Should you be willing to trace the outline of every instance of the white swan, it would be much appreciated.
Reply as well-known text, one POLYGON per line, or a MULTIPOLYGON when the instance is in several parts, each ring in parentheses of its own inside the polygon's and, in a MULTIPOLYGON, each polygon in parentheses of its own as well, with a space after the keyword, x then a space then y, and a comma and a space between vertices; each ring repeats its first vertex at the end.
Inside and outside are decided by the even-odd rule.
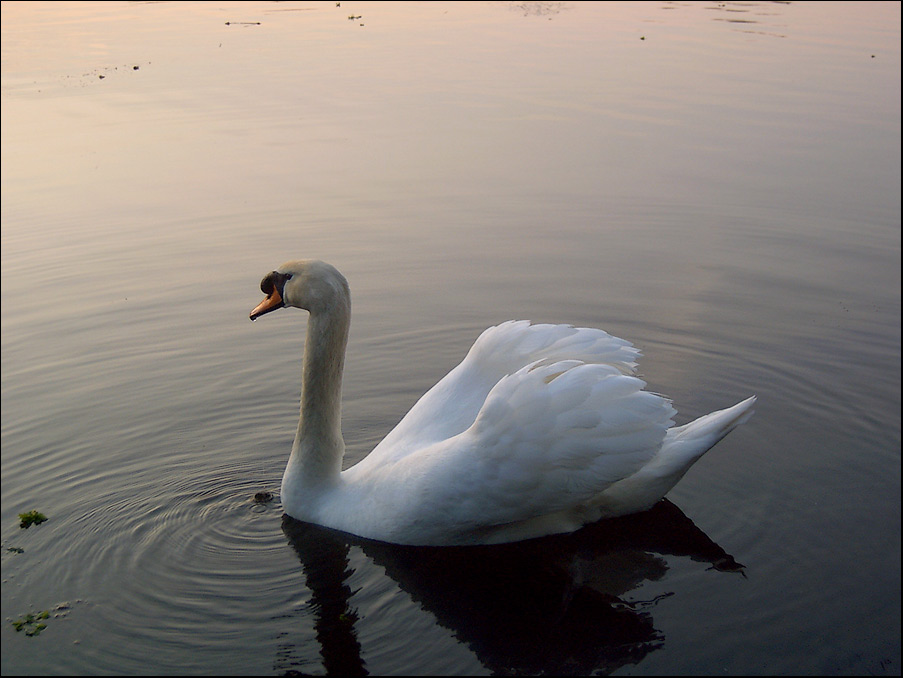
POLYGON ((251 320, 286 305, 310 311, 303 366, 300 423, 280 489, 284 511, 294 518, 381 541, 417 545, 483 544, 508 542, 575 530, 594 520, 647 510, 667 493, 700 456, 751 415, 755 397, 673 429, 674 410, 667 398, 642 390, 646 383, 633 376, 639 352, 629 343, 596 329, 513 321, 484 330, 462 362, 425 394, 375 449, 355 466, 341 472, 344 444, 341 432, 341 385, 350 318, 350 295, 346 279, 330 264, 313 260, 288 262, 264 277, 260 287, 267 296, 250 314, 251 320))

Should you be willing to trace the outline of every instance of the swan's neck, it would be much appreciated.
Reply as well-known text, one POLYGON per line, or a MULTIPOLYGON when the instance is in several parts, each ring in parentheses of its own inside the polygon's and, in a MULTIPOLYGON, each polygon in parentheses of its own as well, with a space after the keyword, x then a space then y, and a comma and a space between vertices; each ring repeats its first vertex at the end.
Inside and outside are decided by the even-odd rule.
POLYGON ((350 300, 342 299, 325 311, 313 312, 309 316, 303 368, 300 420, 289 464, 305 483, 319 483, 339 475, 344 452, 344 443, 341 431, 341 410, 342 382, 345 353, 350 322, 350 300))

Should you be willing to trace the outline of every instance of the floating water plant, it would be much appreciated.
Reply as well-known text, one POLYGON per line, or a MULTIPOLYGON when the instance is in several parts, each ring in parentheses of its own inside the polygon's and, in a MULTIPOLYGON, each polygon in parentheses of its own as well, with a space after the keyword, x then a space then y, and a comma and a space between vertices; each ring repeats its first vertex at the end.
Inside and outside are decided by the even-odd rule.
POLYGON ((31 512, 17 514, 20 520, 20 528, 25 529, 29 528, 32 525, 37 525, 49 519, 46 516, 38 511, 32 510, 31 512))
POLYGON ((42 622, 50 617, 50 612, 46 610, 36 614, 30 613, 12 622, 12 624, 17 632, 25 631, 25 636, 36 636, 48 626, 42 622))

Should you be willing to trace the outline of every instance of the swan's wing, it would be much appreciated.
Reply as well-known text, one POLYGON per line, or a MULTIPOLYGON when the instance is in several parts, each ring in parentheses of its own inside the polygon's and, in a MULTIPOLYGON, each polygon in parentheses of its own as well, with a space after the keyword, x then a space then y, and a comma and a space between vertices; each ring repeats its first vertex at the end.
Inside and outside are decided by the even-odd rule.
POLYGON ((434 533, 424 539, 466 542, 465 536, 579 507, 612 484, 636 472, 657 453, 676 413, 666 398, 643 390, 644 382, 607 364, 590 364, 575 360, 563 361, 541 360, 504 378, 492 389, 472 426, 459 435, 416 452, 383 470, 404 481, 406 495, 426 501, 405 528, 408 534, 418 534, 417 521, 424 520, 422 529, 434 533))
POLYGON ((503 378, 540 359, 557 361, 574 359, 584 362, 612 366, 618 373, 633 374, 640 352, 628 342, 593 328, 577 328, 567 325, 532 324, 528 321, 510 321, 484 330, 463 361, 423 396, 366 459, 367 465, 391 463, 417 450, 457 435, 466 430, 474 423, 490 392, 503 378))
MULTIPOLYGON (((501 483, 488 483, 481 491, 527 504, 526 513, 531 513, 531 504, 545 514, 587 501, 607 486, 637 471, 655 456, 673 422, 675 411, 667 398, 642 390, 646 383, 636 377, 624 375, 609 365, 584 363, 576 360, 555 362, 543 360, 503 380, 493 389, 468 434, 472 438, 469 452, 485 470, 484 478, 497 475, 501 483)), ((496 515, 496 523, 523 519, 522 509, 513 509, 510 515, 496 515)))

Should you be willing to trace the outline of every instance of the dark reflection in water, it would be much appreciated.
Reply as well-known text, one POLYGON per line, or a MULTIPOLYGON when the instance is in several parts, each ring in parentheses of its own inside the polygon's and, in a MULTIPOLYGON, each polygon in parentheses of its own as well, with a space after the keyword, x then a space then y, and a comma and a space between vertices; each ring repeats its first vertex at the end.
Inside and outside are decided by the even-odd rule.
POLYGON ((366 675, 359 644, 354 631, 354 624, 357 620, 356 611, 350 607, 349 602, 353 592, 345 582, 354 572, 349 568, 348 555, 350 543, 343 540, 340 533, 335 533, 315 525, 299 522, 284 515, 283 529, 299 555, 308 587, 311 592, 311 604, 316 612, 314 628, 321 650, 324 666, 328 675, 366 675))
MULTIPOLYGON (((367 673, 355 632, 356 611, 349 605, 353 593, 346 582, 351 573, 348 557, 350 546, 357 546, 425 610, 473 651, 487 670, 497 674, 542 674, 561 675, 608 674, 623 666, 636 663, 666 643, 663 634, 654 627, 652 612, 660 597, 643 601, 627 601, 624 597, 645 582, 663 579, 669 569, 663 555, 687 556, 721 571, 742 572, 743 567, 709 538, 672 503, 664 499, 649 512, 603 521, 572 534, 497 546, 439 547, 409 547, 369 541, 284 517, 283 530, 299 555, 316 615, 315 629, 325 668, 328 674, 363 675, 367 673)), ((277 670, 291 673, 291 666, 281 665, 291 653, 287 651, 277 662, 277 670)))

